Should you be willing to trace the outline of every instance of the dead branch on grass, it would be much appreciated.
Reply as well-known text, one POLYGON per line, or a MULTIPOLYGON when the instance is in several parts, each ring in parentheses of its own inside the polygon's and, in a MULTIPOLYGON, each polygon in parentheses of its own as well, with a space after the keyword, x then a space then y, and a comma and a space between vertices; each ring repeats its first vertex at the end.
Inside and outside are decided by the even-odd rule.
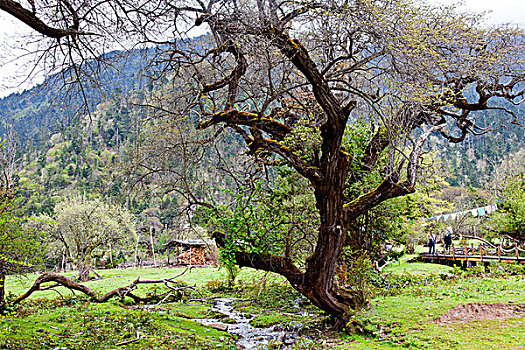
POLYGON ((191 267, 186 269, 181 273, 175 276, 169 278, 149 280, 151 279, 140 280, 140 276, 130 284, 128 286, 117 288, 105 294, 99 298, 91 288, 76 282, 64 276, 54 273, 48 272, 43 274, 36 279, 32 287, 13 301, 13 304, 18 304, 33 294, 34 292, 52 289, 61 286, 65 287, 73 291, 77 290, 92 298, 93 301, 97 303, 104 303, 116 296, 123 298, 127 296, 133 299, 136 303, 149 301, 152 298, 137 296, 131 292, 136 289, 139 284, 163 284, 169 289, 168 296, 161 301, 165 301, 173 291, 179 291, 187 289, 196 290, 192 287, 185 286, 183 287, 175 287, 170 284, 176 283, 175 279, 183 275, 191 269, 191 267), (48 286, 44 286, 42 285, 48 282, 55 282, 55 284, 48 286))
POLYGON ((47 289, 41 285, 48 282, 55 282, 71 290, 76 290, 81 292, 85 294, 94 299, 98 299, 92 289, 88 287, 78 283, 64 276, 55 273, 47 272, 38 277, 31 288, 23 294, 16 298, 13 302, 13 304, 17 304, 26 299, 36 291, 47 289))

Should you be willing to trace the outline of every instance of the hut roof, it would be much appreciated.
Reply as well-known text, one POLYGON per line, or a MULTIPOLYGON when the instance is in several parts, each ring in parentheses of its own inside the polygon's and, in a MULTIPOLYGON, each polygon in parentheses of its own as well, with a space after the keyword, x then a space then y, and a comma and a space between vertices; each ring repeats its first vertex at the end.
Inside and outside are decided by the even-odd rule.
POLYGON ((174 239, 172 240, 171 240, 165 244, 163 244, 167 247, 178 247, 176 246, 183 247, 197 247, 197 246, 201 247, 206 246, 210 244, 211 243, 202 239, 192 239, 182 240, 174 239))

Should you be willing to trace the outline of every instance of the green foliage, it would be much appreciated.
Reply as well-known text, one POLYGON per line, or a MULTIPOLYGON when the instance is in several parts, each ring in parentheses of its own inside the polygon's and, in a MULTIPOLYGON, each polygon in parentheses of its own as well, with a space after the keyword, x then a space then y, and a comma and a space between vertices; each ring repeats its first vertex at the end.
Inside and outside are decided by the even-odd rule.
POLYGON ((222 263, 227 266, 228 274, 228 281, 234 279, 236 274, 235 262, 235 253, 239 251, 258 253, 266 252, 273 253, 280 251, 279 246, 274 244, 271 239, 266 239, 268 235, 278 237, 283 226, 277 226, 272 230, 267 229, 272 223, 272 217, 268 207, 266 207, 264 201, 260 201, 263 193, 262 185, 258 184, 255 188, 250 188, 242 189, 235 195, 232 206, 220 205, 215 209, 208 211, 208 227, 213 228, 216 234, 221 235, 222 243, 221 241, 220 258, 222 263))
MULTIPOLYGON (((365 148, 372 136, 374 131, 371 126, 366 124, 365 120, 360 118, 348 125, 343 136, 342 144, 344 151, 351 155, 353 160, 351 166, 352 166, 351 173, 357 178, 363 176, 364 172, 360 167, 361 161, 365 153, 365 148)), ((346 194, 350 196, 360 195, 369 190, 378 184, 379 179, 377 176, 377 172, 375 172, 360 181, 348 181, 348 185, 346 189, 346 194)))
POLYGON ((155 349, 206 350, 211 348, 227 350, 232 349, 232 341, 227 333, 217 331, 197 323, 167 313, 159 314, 141 310, 127 310, 110 304, 100 305, 94 305, 90 303, 81 303, 76 305, 60 307, 51 312, 47 309, 36 309, 22 318, 14 318, 0 319, 0 347, 8 349, 98 349, 117 348, 116 344, 136 339, 139 334, 142 338, 125 346, 126 349, 155 349))
POLYGON ((232 198, 230 204, 217 204, 215 208, 207 211, 207 228, 222 240, 219 245, 221 261, 227 266, 235 265, 235 252, 264 253, 289 257, 301 266, 312 249, 318 220, 317 212, 314 205, 313 195, 304 181, 295 173, 287 169, 280 169, 278 176, 270 183, 259 182, 253 186, 240 188, 237 192, 227 191, 232 198))
POLYGON ((227 282, 229 289, 233 288, 235 281, 241 270, 241 268, 234 264, 226 263, 224 265, 227 275, 227 282))
POLYGON ((55 206, 53 218, 42 214, 34 219, 46 224, 44 227, 52 241, 57 246, 56 250, 65 252, 67 256, 73 258, 76 265, 82 270, 82 266, 89 269, 95 249, 101 248, 110 249, 117 247, 122 250, 132 250, 136 240, 135 225, 134 217, 126 209, 116 205, 107 203, 97 198, 89 199, 84 196, 75 195, 65 198, 55 206))
POLYGON ((497 230, 503 233, 506 233, 519 240, 525 239, 525 173, 521 173, 510 180, 504 189, 501 197, 502 201, 498 205, 499 210, 493 215, 493 221, 492 223, 497 230))
MULTIPOLYGON (((415 222, 419 219, 431 216, 436 211, 445 211, 451 209, 451 204, 438 198, 441 190, 448 185, 437 169, 423 186, 419 186, 415 193, 405 196, 391 199, 382 203, 360 216, 349 230, 349 246, 356 251, 365 250, 371 259, 382 263, 405 250, 413 252, 415 246, 426 236, 415 222), (399 251, 387 249, 387 245, 402 245, 405 247, 399 251)), ((389 167, 390 161, 385 154, 378 161, 376 168, 369 173, 359 168, 360 161, 364 155, 365 148, 374 132, 370 125, 365 124, 363 120, 358 119, 351 127, 347 127, 343 144, 345 149, 353 158, 351 176, 345 189, 345 196, 350 199, 354 199, 373 190, 379 186, 384 178, 384 169, 389 167)), ((434 162, 431 156, 426 155, 422 160, 422 167, 426 168, 431 166, 434 162)), ((381 129, 380 133, 388 130, 381 129)))
POLYGON ((24 225, 25 218, 19 216, 22 211, 20 207, 21 201, 11 196, 9 192, 0 191, 0 315, 12 311, 9 305, 5 301, 6 285, 6 275, 11 274, 18 274, 29 271, 41 262, 44 246, 41 240, 40 232, 29 228, 24 225))
POLYGON ((307 118, 301 118, 297 121, 292 130, 288 135, 286 135, 283 141, 283 145, 289 148, 298 156, 307 162, 314 163, 318 162, 320 156, 321 136, 315 120, 310 116, 307 118))
POLYGON ((25 225, 25 219, 22 215, 22 200, 19 198, 13 198, 2 193, 0 196, 0 273, 15 273, 26 270, 31 266, 38 265, 41 261, 44 251, 41 234, 40 232, 25 225))
POLYGON ((359 310, 367 306, 373 294, 373 280, 377 278, 377 273, 373 270, 373 266, 368 254, 363 251, 351 251, 348 247, 344 250, 342 258, 345 262, 345 269, 341 272, 346 275, 342 278, 345 288, 343 290, 351 295, 354 305, 352 305, 355 310, 359 310))

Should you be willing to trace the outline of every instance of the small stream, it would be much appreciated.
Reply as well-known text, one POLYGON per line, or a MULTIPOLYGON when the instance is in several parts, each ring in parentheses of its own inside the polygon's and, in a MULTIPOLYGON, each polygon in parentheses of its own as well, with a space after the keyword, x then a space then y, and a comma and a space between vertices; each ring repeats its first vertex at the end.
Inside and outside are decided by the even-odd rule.
POLYGON ((276 330, 275 327, 263 328, 257 328, 250 325, 250 322, 255 316, 248 317, 244 314, 233 309, 234 308, 230 305, 234 298, 222 298, 216 300, 216 304, 212 307, 212 311, 223 314, 235 321, 236 323, 232 324, 228 323, 228 324, 222 322, 221 319, 195 319, 193 320, 205 325, 222 325, 227 326, 227 332, 238 337, 237 344, 238 345, 247 350, 256 349, 257 346, 266 344, 271 340, 279 340, 279 341, 295 339, 295 335, 276 330))

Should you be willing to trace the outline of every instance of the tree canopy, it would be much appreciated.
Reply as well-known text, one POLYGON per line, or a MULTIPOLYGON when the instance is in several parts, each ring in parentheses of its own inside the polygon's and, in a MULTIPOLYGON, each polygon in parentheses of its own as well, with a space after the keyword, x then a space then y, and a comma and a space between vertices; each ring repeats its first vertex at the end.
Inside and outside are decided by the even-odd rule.
POLYGON ((44 252, 39 232, 28 228, 24 224, 25 219, 21 209, 21 199, 16 196, 12 181, 13 157, 13 145, 8 137, 0 142, 0 171, 2 175, 0 181, 0 315, 5 311, 5 281, 6 275, 14 273, 21 273, 30 271, 40 262, 44 252))
POLYGON ((134 222, 133 218, 129 211, 119 206, 106 203, 99 199, 89 199, 84 196, 75 195, 60 202, 54 207, 54 214, 52 218, 42 215, 36 218, 43 222, 47 222, 47 232, 55 243, 60 245, 59 249, 64 251, 66 255, 78 267, 81 281, 86 281, 89 277, 89 273, 92 268, 92 262, 93 254, 96 249, 110 249, 119 242, 121 246, 132 246, 136 240, 134 222))

